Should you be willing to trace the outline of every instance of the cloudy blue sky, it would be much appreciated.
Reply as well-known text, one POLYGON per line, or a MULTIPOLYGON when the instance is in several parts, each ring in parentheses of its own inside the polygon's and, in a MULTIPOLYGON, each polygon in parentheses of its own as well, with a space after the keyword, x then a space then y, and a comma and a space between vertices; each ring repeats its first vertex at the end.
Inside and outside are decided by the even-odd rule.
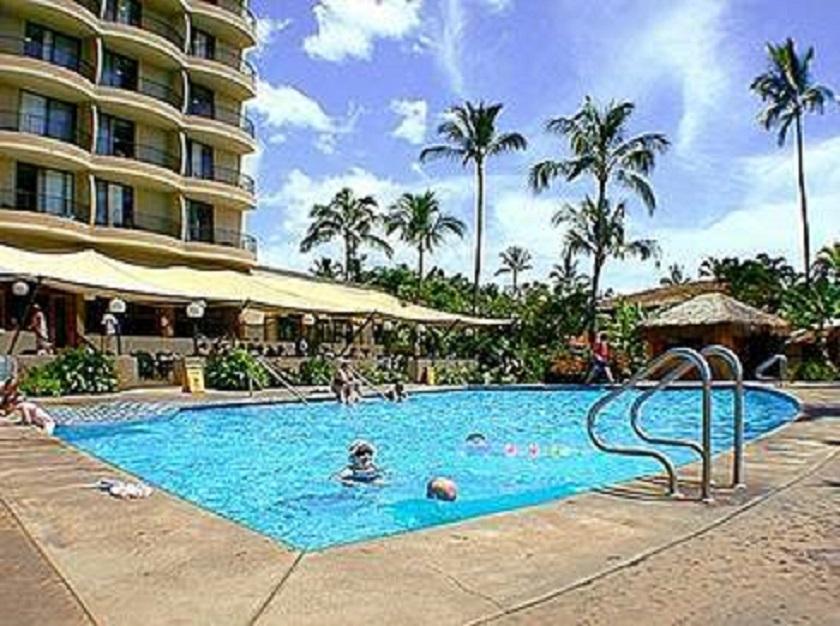
MULTIPOLYGON (((759 101, 747 90, 751 78, 765 67, 763 44, 789 36, 816 49, 815 75, 840 90, 840 2, 833 0, 603 0, 596 3, 571 0, 251 0, 260 22, 260 48, 253 53, 260 73, 259 95, 249 108, 259 127, 261 150, 249 164, 259 183, 259 208, 249 218, 249 229, 260 238, 262 262, 306 270, 315 255, 339 256, 337 248, 326 247, 306 257, 297 251, 312 203, 327 201, 342 185, 376 195, 384 207, 405 190, 436 189, 446 210, 472 223, 472 175, 449 163, 417 164, 420 147, 434 141, 434 130, 445 108, 465 98, 504 102, 501 128, 521 131, 531 140, 527 153, 502 157, 490 165, 486 259, 488 278, 497 266, 498 251, 515 244, 529 248, 537 259, 530 279, 542 278, 558 259, 562 232, 549 226, 549 218, 563 200, 579 200, 586 188, 562 187, 536 198, 526 189, 528 165, 563 153, 565 147, 542 131, 546 118, 572 113, 587 93, 601 99, 630 99, 638 105, 630 130, 665 132, 674 144, 653 175, 660 208, 652 219, 636 205, 629 221, 633 234, 658 238, 664 251, 663 266, 680 262, 693 274, 705 255, 747 255, 762 250, 799 260, 799 239, 792 145, 781 148, 754 123, 759 101)), ((807 161, 815 248, 840 237, 840 107, 835 106, 824 117, 807 119, 807 161)), ((607 286, 627 290, 652 284, 664 273, 650 264, 614 262, 605 273, 607 286)), ((450 271, 469 271, 472 245, 455 243, 436 254, 432 261, 450 271)), ((410 251, 396 257, 413 263, 410 251)))

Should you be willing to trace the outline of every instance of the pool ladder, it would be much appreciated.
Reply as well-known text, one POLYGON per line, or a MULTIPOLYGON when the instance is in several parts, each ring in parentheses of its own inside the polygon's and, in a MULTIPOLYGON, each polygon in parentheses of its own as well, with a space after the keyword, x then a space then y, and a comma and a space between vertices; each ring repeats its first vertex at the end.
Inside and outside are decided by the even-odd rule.
POLYGON ((689 448, 700 456, 702 462, 701 483, 701 498, 707 502, 712 502, 712 371, 709 365, 709 359, 718 359, 725 365, 734 395, 733 469, 732 488, 743 488, 744 385, 743 380, 743 367, 738 357, 732 350, 720 345, 711 345, 700 351, 684 347, 674 348, 655 358, 623 385, 599 399, 591 408, 587 417, 587 432, 593 444, 602 451, 619 455, 652 458, 663 466, 668 476, 668 494, 674 497, 681 497, 677 472, 673 463, 664 453, 654 449, 616 446, 605 442, 596 432, 597 419, 604 409, 631 390, 641 390, 630 408, 630 424, 637 436, 648 444, 663 445, 689 448), (652 436, 640 424, 641 411, 644 404, 657 393, 673 385, 691 371, 698 372, 702 393, 702 433, 700 442, 652 436), (640 385, 647 377, 673 364, 677 364, 665 374, 661 380, 650 386, 640 385))

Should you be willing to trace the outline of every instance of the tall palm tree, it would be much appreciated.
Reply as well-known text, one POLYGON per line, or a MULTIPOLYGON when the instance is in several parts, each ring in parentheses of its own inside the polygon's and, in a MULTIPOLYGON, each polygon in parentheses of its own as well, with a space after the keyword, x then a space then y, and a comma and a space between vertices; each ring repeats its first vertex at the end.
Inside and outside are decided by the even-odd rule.
POLYGON ((660 279, 660 286, 674 286, 686 284, 691 282, 691 278, 685 274, 683 266, 675 263, 668 267, 668 275, 660 279))
POLYGON ((511 274, 512 280, 512 287, 514 295, 518 293, 518 278, 521 273, 534 268, 531 264, 532 256, 530 252, 524 248, 517 246, 510 246, 506 250, 499 254, 502 266, 496 271, 495 275, 499 276, 503 274, 511 274))
POLYGON ((564 248, 562 255, 562 263, 554 264, 552 269, 549 274, 549 278, 555 282, 556 286, 562 289, 569 289, 574 290, 584 287, 588 281, 588 277, 580 273, 578 267, 578 263, 572 250, 564 248))
POLYGON ((345 188, 336 194, 328 204, 313 206, 310 212, 311 224, 300 246, 301 252, 308 252, 315 247, 338 239, 342 241, 344 246, 344 275, 347 282, 359 276, 362 257, 358 254, 364 245, 384 252, 388 257, 392 256, 393 250, 386 240, 378 235, 376 231, 383 221, 383 217, 378 211, 378 204, 372 196, 356 197, 351 189, 345 188))
POLYGON ((798 55, 793 39, 789 38, 782 44, 767 43, 769 66, 766 72, 756 77, 749 88, 757 94, 766 105, 758 117, 759 123, 767 130, 777 130, 778 146, 784 146, 790 126, 794 126, 796 145, 798 191, 800 203, 804 259, 804 271, 806 282, 810 280, 811 257, 810 234, 805 176, 804 155, 803 114, 816 112, 822 114, 824 110, 826 101, 832 101, 834 97, 832 91, 824 85, 816 84, 811 74, 811 63, 814 57, 814 50, 811 46, 802 57, 798 55))
POLYGON ((588 96, 579 110, 571 116, 552 119, 546 125, 547 131, 568 139, 572 157, 560 161, 548 160, 532 166, 529 183, 536 192, 546 191, 558 178, 571 182, 585 175, 591 177, 595 184, 595 199, 588 198, 578 207, 565 206, 554 217, 555 224, 567 222, 573 227, 566 240, 570 248, 593 256, 590 302, 589 324, 594 329, 600 281, 604 265, 611 256, 621 257, 633 254, 648 258, 657 251, 652 241, 625 242, 625 227, 626 205, 624 201, 613 203, 608 197, 610 183, 614 183, 637 196, 652 215, 656 207, 655 195, 648 177, 654 168, 657 155, 666 151, 670 143, 662 133, 645 133, 627 138, 626 125, 635 108, 631 102, 611 103, 602 109, 588 96))
POLYGON ((421 287, 424 277, 424 263, 426 253, 431 254, 435 248, 441 245, 449 234, 463 239, 467 226, 459 218, 441 213, 439 202, 433 191, 429 190, 422 194, 404 193, 391 208, 386 218, 386 230, 389 235, 398 232, 401 240, 417 249, 418 253, 418 280, 421 287))
POLYGON ((457 160, 465 167, 472 164, 474 168, 476 180, 475 215, 475 252, 473 298, 473 311, 477 309, 479 289, 481 278, 485 204, 486 164, 488 158, 508 152, 526 150, 528 141, 521 134, 514 132, 499 132, 496 126, 497 119, 503 108, 501 104, 485 105, 484 101, 477 104, 466 102, 448 109, 448 119, 437 128, 438 135, 446 142, 424 148, 420 154, 421 163, 442 157, 457 160))

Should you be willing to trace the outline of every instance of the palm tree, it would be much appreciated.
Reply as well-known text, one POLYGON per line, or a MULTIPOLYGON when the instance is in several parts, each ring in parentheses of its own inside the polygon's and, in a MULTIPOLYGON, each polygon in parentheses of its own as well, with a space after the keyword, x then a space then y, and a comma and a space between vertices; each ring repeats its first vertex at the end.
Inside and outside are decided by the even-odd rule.
POLYGON ((580 273, 578 267, 578 263, 572 251, 568 249, 564 249, 562 255, 562 263, 554 264, 552 269, 549 274, 549 278, 553 280, 560 289, 566 288, 574 290, 581 288, 588 282, 588 277, 580 273))
POLYGON ((511 274, 512 280, 512 289, 514 294, 518 294, 518 278, 520 273, 534 268, 531 264, 532 256, 530 252, 524 248, 517 246, 510 246, 503 252, 499 254, 502 266, 496 271, 495 275, 499 276, 503 274, 511 274))
POLYGON ((691 282, 691 278, 685 274, 684 268, 678 264, 675 263, 668 267, 668 275, 660 279, 660 286, 674 286, 686 284, 691 282))
POLYGON ((334 279, 338 278, 343 272, 341 264, 328 257, 322 257, 319 259, 315 260, 310 271, 314 275, 321 278, 334 279))
POLYGON ((807 283, 810 279, 811 256, 810 235, 805 176, 804 156, 803 113, 823 113, 826 101, 831 101, 834 97, 830 89, 813 81, 810 66, 814 56, 814 50, 811 46, 801 58, 797 53, 793 39, 789 38, 781 45, 767 44, 767 51, 770 63, 768 70, 754 79, 750 87, 766 105, 758 117, 759 123, 767 130, 776 130, 779 147, 784 145, 789 130, 792 124, 795 132, 797 163, 797 176, 802 228, 804 259, 804 272, 807 283))
POLYGON ((365 246, 382 251, 389 257, 393 254, 392 246, 375 232, 384 220, 377 210, 379 205, 372 196, 358 197, 348 188, 344 188, 336 194, 328 204, 314 206, 310 212, 311 224, 300 246, 301 252, 308 252, 316 246, 338 239, 342 241, 344 246, 344 275, 347 282, 360 275, 362 258, 359 254, 360 249, 365 246))
POLYGON ((470 102, 466 102, 462 105, 453 106, 448 112, 448 119, 438 127, 438 135, 442 137, 445 143, 424 148, 419 155, 422 163, 433 159, 447 158, 458 160, 465 167, 473 163, 476 179, 475 218, 475 253, 473 299, 473 312, 477 309, 481 277, 485 203, 485 180, 487 159, 507 152, 525 150, 528 142, 521 134, 514 132, 500 133, 496 126, 497 119, 503 108, 501 104, 486 105, 483 101, 476 105, 470 102))
MULTIPOLYGON (((553 226, 565 225, 567 229, 564 244, 571 254, 593 257, 593 283, 597 285, 597 280, 607 259, 616 258, 621 260, 631 257, 639 257, 642 261, 659 257, 659 247, 655 240, 647 239, 627 241, 625 225, 626 206, 623 200, 613 208, 609 200, 605 200, 599 208, 589 196, 578 205, 566 204, 552 217, 553 226)), ((590 293, 589 327, 594 329, 598 288, 593 286, 590 293)))
POLYGON ((592 176, 596 189, 595 199, 588 198, 578 207, 565 206, 554 217, 554 224, 569 222, 573 229, 566 238, 571 249, 593 256, 589 319, 592 329, 596 323, 596 310, 602 272, 605 262, 612 256, 622 257, 635 254, 647 258, 657 253, 655 242, 644 240, 625 243, 626 202, 611 203, 608 198, 609 184, 614 183, 638 196, 652 216, 656 206, 656 200, 648 177, 654 168, 657 155, 666 151, 670 143, 661 133, 647 133, 626 138, 626 125, 635 107, 631 102, 611 103, 601 110, 588 96, 580 109, 570 117, 558 117, 547 122, 547 131, 568 139, 572 157, 561 161, 547 160, 532 166, 529 183, 536 192, 546 191, 558 177, 571 182, 584 175, 592 176))
POLYGON ((419 286, 422 286, 424 275, 424 264, 426 252, 431 254, 435 248, 441 245, 449 234, 463 239, 467 226, 458 218, 441 213, 439 202, 433 191, 429 190, 422 194, 405 193, 391 208, 386 220, 386 230, 389 235, 399 231, 401 240, 416 248, 418 252, 418 276, 419 286))
POLYGON ((840 284, 840 242, 836 242, 831 245, 826 246, 820 251, 814 264, 813 272, 815 276, 819 277, 832 278, 836 284, 840 284))

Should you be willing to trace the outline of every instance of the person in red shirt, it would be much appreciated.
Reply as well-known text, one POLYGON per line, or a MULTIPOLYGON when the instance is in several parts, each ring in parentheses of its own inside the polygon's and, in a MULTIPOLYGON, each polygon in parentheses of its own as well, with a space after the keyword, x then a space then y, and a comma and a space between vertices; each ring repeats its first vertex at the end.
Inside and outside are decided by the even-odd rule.
POLYGON ((605 377, 610 384, 614 383, 614 378, 609 363, 610 353, 608 341, 606 333, 601 333, 597 335, 592 347, 592 365, 585 382, 589 384, 602 376, 605 377))

